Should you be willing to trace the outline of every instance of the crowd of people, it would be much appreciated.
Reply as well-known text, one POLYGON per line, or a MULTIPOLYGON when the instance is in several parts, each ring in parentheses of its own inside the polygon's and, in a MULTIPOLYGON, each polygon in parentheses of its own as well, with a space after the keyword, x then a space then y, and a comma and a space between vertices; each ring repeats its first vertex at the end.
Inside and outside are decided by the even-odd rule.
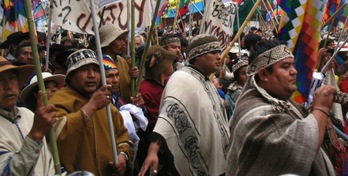
MULTIPOLYGON (((12 34, 0 45, 0 49, 6 49, 9 53, 0 59, 0 175, 54 175, 55 171, 50 139, 47 135, 51 129, 55 132, 62 173, 73 175, 79 171, 85 171, 95 175, 209 175, 213 176, 232 175, 280 175, 284 174, 307 175, 343 175, 348 158, 346 150, 348 129, 346 124, 348 107, 348 51, 343 46, 336 59, 332 61, 324 79, 324 84, 313 93, 313 100, 309 108, 295 102, 291 98, 297 89, 296 78, 298 72, 294 66, 296 59, 285 43, 274 38, 266 39, 261 29, 250 28, 241 38, 241 43, 234 44, 227 57, 223 59, 221 45, 216 37, 208 34, 200 34, 186 37, 179 33, 164 33, 159 36, 159 43, 151 46, 144 55, 146 32, 139 33, 135 37, 136 59, 135 66, 131 64, 130 58, 127 54, 129 30, 124 31, 111 24, 105 24, 99 30, 102 63, 97 59, 95 37, 74 34, 70 31, 65 30, 56 42, 50 46, 47 64, 45 42, 47 38, 44 34, 38 33, 38 46, 45 92, 39 89, 37 76, 34 70, 32 50, 28 33, 17 32, 12 34), (131 93, 132 80, 140 80, 139 92, 131 93), (114 162, 112 145, 115 140, 118 162, 114 162), (141 59, 145 59, 145 72, 139 73, 141 59), (105 70, 106 85, 102 84, 101 68, 105 70), (108 106, 110 106, 112 125, 108 120, 108 106), (48 104, 42 103, 45 96, 50 100, 48 104), (87 42, 79 42, 79 37, 85 37, 87 42), (109 127, 114 128, 114 134, 110 135, 109 127), (341 133, 336 135, 335 129, 341 133)), ((318 58, 315 70, 320 72, 340 43, 332 39, 323 39, 318 49, 318 58)))

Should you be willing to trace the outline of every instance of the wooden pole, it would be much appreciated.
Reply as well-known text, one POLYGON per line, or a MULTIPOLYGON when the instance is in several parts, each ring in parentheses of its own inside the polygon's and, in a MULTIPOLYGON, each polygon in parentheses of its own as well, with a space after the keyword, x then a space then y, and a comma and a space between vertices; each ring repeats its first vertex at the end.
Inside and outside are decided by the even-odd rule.
POLYGON ((176 14, 174 18, 173 27, 173 31, 175 32, 177 24, 177 20, 179 12, 179 8, 178 10, 179 6, 178 0, 174 1, 176 2, 176 14))
MULTIPOLYGON (((135 67, 135 0, 131 0, 131 69, 135 67)), ((137 92, 135 92, 136 79, 134 78, 132 78, 131 81, 131 95, 134 96, 135 96, 137 92)), ((138 79, 140 79, 139 77, 138 79)))
MULTIPOLYGON (((150 44, 150 41, 152 37, 155 25, 156 20, 156 16, 157 16, 161 0, 157 0, 155 10, 153 14, 152 22, 151 25, 148 38, 147 37, 145 48, 142 56, 139 71, 140 69, 139 73, 143 73, 144 68, 146 59, 147 52, 149 48, 150 44)), ((140 87, 141 79, 138 79, 137 82, 135 92, 138 92, 140 87)))
MULTIPOLYGON (((257 9, 262 0, 257 0, 253 7, 245 19, 245 20, 242 25, 239 29, 237 33, 234 37, 232 41, 231 41, 229 45, 223 52, 221 57, 220 64, 221 65, 223 64, 226 57, 231 49, 234 45, 234 44, 238 39, 239 37, 242 33, 246 25, 249 23, 252 16, 257 9)), ((212 73, 210 76, 210 79, 212 79, 215 74, 216 73, 212 73)))
MULTIPOLYGON (((25 9, 29 27, 30 41, 35 65, 35 69, 37 76, 37 80, 39 89, 42 91, 43 95, 44 105, 48 105, 48 96, 46 91, 44 82, 41 69, 41 65, 38 52, 37 41, 37 36, 31 8, 32 7, 31 2, 30 0, 25 0, 25 9)), ((52 128, 49 133, 49 142, 51 147, 51 151, 53 156, 55 172, 56 175, 61 175, 60 165, 60 161, 58 151, 56 140, 56 136, 52 128)))
POLYGON ((222 54, 221 58, 223 59, 220 60, 220 64, 224 62, 224 60, 228 53, 234 45, 234 44, 238 39, 239 37, 242 33, 246 25, 249 23, 252 16, 257 9, 262 0, 257 0, 253 7, 249 13, 245 20, 239 29, 237 33, 234 37, 232 41, 231 41, 229 45, 222 54))
MULTIPOLYGON (((274 14, 274 10, 272 9, 272 7, 270 3, 268 0, 265 0, 267 3, 271 11, 274 14)), ((275 17, 275 21, 277 25, 279 25, 279 22, 277 17, 275 17)), ((264 0, 263 3, 264 3, 264 0)), ((266 6, 266 5, 265 5, 266 6)), ((266 8, 267 8, 267 7, 266 8)))

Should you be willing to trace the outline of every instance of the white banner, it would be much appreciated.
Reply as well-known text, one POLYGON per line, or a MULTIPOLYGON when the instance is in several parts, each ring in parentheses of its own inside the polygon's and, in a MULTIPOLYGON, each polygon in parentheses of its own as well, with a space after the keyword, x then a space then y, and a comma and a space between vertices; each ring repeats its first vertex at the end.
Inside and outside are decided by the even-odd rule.
POLYGON ((101 8, 109 4, 115 3, 123 0, 99 0, 99 2, 98 7, 101 8))
POLYGON ((221 44, 222 51, 223 50, 225 50, 229 44, 230 41, 233 34, 233 26, 235 17, 237 10, 237 4, 232 2, 226 3, 225 4, 220 0, 210 0, 210 4, 206 6, 203 20, 202 25, 203 29, 202 33, 209 34, 216 36, 221 44))
MULTIPOLYGON (((90 8, 90 4, 89 0, 53 0, 52 9, 52 23, 62 26, 62 28, 72 31, 80 33, 86 32, 90 34, 94 34, 93 29, 93 21, 90 8)), ((110 23, 117 25, 120 29, 124 30, 128 29, 128 23, 130 22, 130 18, 128 18, 128 7, 127 0, 121 0, 106 6, 104 11, 102 25, 110 23)), ((143 28, 151 25, 151 18, 152 14, 151 5, 149 0, 135 0, 135 22, 136 28, 143 28)), ((97 24, 101 23, 100 22, 101 9, 97 10, 98 14, 97 20, 98 18, 97 24)), ((95 1, 95 7, 98 7, 99 2, 95 1)))

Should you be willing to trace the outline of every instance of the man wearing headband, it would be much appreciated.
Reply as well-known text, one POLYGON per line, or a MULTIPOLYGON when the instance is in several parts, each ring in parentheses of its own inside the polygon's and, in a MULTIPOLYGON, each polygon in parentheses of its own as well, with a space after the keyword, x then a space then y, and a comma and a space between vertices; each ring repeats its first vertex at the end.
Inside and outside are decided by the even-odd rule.
POLYGON ((183 65, 182 63, 184 59, 182 53, 181 42, 179 36, 176 34, 166 34, 168 35, 164 35, 161 39, 160 45, 167 50, 172 52, 176 53, 177 57, 177 58, 174 62, 174 66, 175 70, 181 69, 183 65))
POLYGON ((228 121, 224 106, 223 101, 219 96, 215 87, 208 77, 212 73, 219 69, 221 57, 221 50, 220 45, 216 37, 210 35, 202 34, 194 37, 191 42, 188 51, 188 59, 189 65, 177 71, 172 75, 163 91, 159 115, 151 137, 151 142, 146 159, 139 175, 144 175, 151 165, 153 172, 165 175, 224 175, 227 168, 227 162, 226 158, 229 141, 228 121), (157 171, 158 159, 163 167, 157 171))
POLYGON ((332 106, 335 89, 331 86, 323 86, 316 90, 311 112, 306 114, 301 107, 290 100, 293 93, 297 89, 296 84, 297 71, 294 67, 295 61, 294 57, 285 44, 279 41, 271 40, 261 40, 254 48, 250 57, 247 73, 249 78, 237 102, 232 119, 230 123, 231 135, 230 139, 231 143, 228 153, 228 171, 226 175, 280 175, 284 174, 307 175, 335 175, 331 162, 322 147, 325 130, 329 121, 329 111, 332 106))

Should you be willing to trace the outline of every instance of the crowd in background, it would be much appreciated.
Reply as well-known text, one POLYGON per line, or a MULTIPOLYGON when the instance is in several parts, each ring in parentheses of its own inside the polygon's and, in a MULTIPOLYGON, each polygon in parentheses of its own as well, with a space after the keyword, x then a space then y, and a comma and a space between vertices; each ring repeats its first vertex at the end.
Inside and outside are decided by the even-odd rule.
MULTIPOLYGON (((11 133, 0 134, 0 162, 0 173, 24 175, 33 174, 53 175, 53 161, 47 148, 45 136, 51 127, 56 131, 59 155, 65 172, 69 173, 84 170, 97 175, 144 175, 151 171, 160 175, 195 175, 201 172, 210 175, 234 175, 255 174, 261 169, 244 161, 267 162, 263 155, 270 151, 262 151, 254 154, 265 160, 259 161, 256 156, 249 156, 246 152, 254 150, 233 142, 243 138, 236 134, 235 128, 248 133, 238 122, 249 112, 254 112, 252 108, 247 111, 241 110, 240 103, 248 107, 248 97, 258 94, 249 90, 258 89, 262 95, 250 104, 265 105, 257 101, 263 96, 270 100, 256 84, 268 91, 267 81, 262 79, 277 79, 268 77, 273 71, 251 73, 249 64, 254 63, 250 58, 256 58, 274 47, 283 46, 283 43, 272 43, 276 36, 267 40, 261 28, 251 27, 240 36, 240 43, 236 42, 221 63, 221 49, 215 37, 207 35, 198 35, 199 28, 194 29, 191 36, 177 32, 162 30, 157 31, 158 41, 143 55, 148 34, 145 30, 135 35, 135 66, 132 66, 129 54, 129 31, 123 31, 112 25, 104 25, 99 30, 103 62, 107 85, 102 85, 99 64, 96 54, 96 41, 93 35, 78 34, 65 30, 49 39, 44 33, 37 32, 38 49, 45 86, 50 105, 44 105, 38 102, 43 99, 33 67, 34 61, 33 54, 28 33, 17 32, 10 35, 0 46, 6 53, 0 62, 0 86, 7 85, 1 92, 0 102, 4 103, 13 95, 16 101, 7 107, 0 106, 0 115, 12 122, 1 126, 15 124, 13 134, 20 134, 20 138, 16 140, 15 147, 11 147, 11 133), (119 163, 113 163, 112 149, 109 134, 106 109, 107 104, 111 106, 111 110, 118 152, 119 163), (12 87, 8 86, 11 79, 21 80, 17 92, 10 94, 12 87), (141 79, 139 91, 132 95, 131 90, 131 81, 141 79), (139 69, 142 58, 145 59, 145 71, 140 74, 139 69), (237 158, 244 154, 246 159, 238 164, 237 158), (36 156, 29 156, 30 151, 42 151, 36 156), (46 49, 46 40, 52 40, 50 47, 46 49), (25 167, 21 160, 32 163, 25 167), (30 116, 30 123, 21 117, 30 116), (245 149, 241 154, 232 150, 245 149), (2 70, 2 65, 13 65, 2 70), (17 106, 29 108, 17 110, 17 106), (156 168, 150 171, 149 166, 156 168), (239 102, 241 95, 243 100, 239 102)), ((318 131, 311 132, 315 138, 319 135, 319 145, 315 141, 308 141, 308 147, 315 147, 316 154, 308 154, 308 158, 314 158, 305 164, 306 170, 299 172, 295 169, 283 169, 289 172, 324 175, 332 175, 331 166, 325 171, 313 167, 321 167, 323 160, 331 162, 336 175, 342 175, 346 153, 347 143, 336 136, 333 127, 338 128, 342 133, 348 134, 347 121, 348 108, 339 104, 323 104, 318 109, 325 107, 330 108, 325 113, 329 115, 331 122, 322 122, 320 112, 313 113, 318 122, 318 131)), ((348 45, 344 45, 330 65, 329 70, 324 82, 333 86, 341 92, 348 93, 348 45)), ((340 44, 336 37, 325 35, 321 39, 316 66, 316 71, 320 72, 340 44)), ((249 127, 254 136, 263 135, 263 129, 256 129, 258 124, 245 123, 245 125, 256 125, 249 127)), ((284 161, 284 166, 278 165, 279 170, 265 169, 265 173, 284 174, 281 167, 291 167, 284 161)), ((282 63, 284 58, 293 58, 291 54, 280 53, 276 56, 282 63)), ((324 87, 316 95, 324 95, 324 90, 333 95, 333 88, 324 87)), ((294 121, 283 121, 277 124, 287 126, 294 121)), ((265 107, 261 112, 275 113, 265 107)), ((267 141, 254 147, 261 147, 271 141, 267 141)), ((276 93, 270 93, 271 97, 280 98, 276 93)), ((290 144, 297 139, 286 138, 290 144)), ((297 114, 299 119, 311 119, 297 114)), ((253 141, 242 145, 253 145, 253 141)), ((296 71, 290 70, 291 74, 296 75, 296 71)), ((292 68, 292 60, 287 64, 292 68)), ((305 148, 298 152, 306 153, 305 148)), ((283 150, 292 150, 292 146, 283 150)), ((274 104, 283 102, 275 100, 274 104)), ((298 128, 306 128, 300 124, 298 128)), ((301 160, 295 157, 294 161, 301 160)))

